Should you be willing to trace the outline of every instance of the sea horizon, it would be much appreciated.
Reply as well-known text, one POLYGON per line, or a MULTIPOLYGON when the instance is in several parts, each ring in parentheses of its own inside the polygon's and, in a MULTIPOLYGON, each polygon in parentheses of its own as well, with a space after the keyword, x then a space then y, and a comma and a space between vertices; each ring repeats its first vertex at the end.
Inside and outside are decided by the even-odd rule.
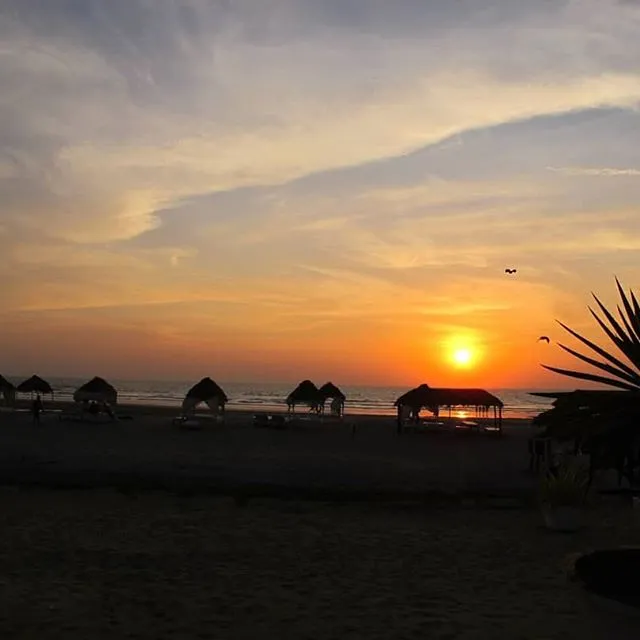
MULTIPOLYGON (((154 405, 179 408, 186 393, 196 381, 192 380, 122 379, 110 377, 109 381, 118 390, 118 404, 154 405)), ((229 397, 227 408, 241 410, 281 410, 286 407, 285 399, 298 382, 228 382, 218 381, 229 397)), ((356 415, 392 415, 396 412, 393 404, 396 398, 412 387, 399 385, 372 385, 338 384, 347 397, 346 413, 356 415)), ((496 388, 484 387, 504 402, 503 415, 508 418, 530 418, 550 408, 552 400, 534 396, 529 394, 559 389, 541 388, 496 388)), ((54 390, 54 397, 60 400, 71 400, 74 391, 89 378, 73 377, 47 377, 54 390)), ((18 383, 26 377, 20 376, 5 376, 13 382, 18 383)))

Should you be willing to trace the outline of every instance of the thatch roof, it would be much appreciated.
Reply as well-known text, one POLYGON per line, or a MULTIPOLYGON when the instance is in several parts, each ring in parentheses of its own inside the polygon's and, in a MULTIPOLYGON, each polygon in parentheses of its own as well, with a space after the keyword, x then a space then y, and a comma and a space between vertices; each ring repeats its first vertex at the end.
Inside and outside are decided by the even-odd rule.
POLYGON ((313 403, 321 400, 319 391, 315 384, 309 380, 304 380, 290 393, 286 400, 287 404, 313 403))
POLYGON ((589 437, 613 428, 635 428, 640 418, 640 393, 632 391, 610 390, 578 390, 569 392, 532 393, 539 397, 555 398, 551 408, 535 416, 532 421, 535 426, 543 428, 545 434, 560 439, 572 439, 578 437, 589 437))
POLYGON ((331 382, 327 382, 319 388, 318 392, 322 398, 326 400, 327 398, 338 399, 344 401, 346 400, 346 395, 335 385, 331 382))
POLYGON ((112 404, 117 404, 117 390, 103 378, 95 377, 77 389, 73 395, 74 402, 94 401, 112 404))
POLYGON ((34 375, 21 383, 17 387, 17 391, 23 393, 33 393, 52 394, 53 390, 51 386, 48 382, 36 375, 34 375))
POLYGON ((196 384, 187 392, 186 397, 188 399, 204 402, 211 399, 216 398, 223 404, 228 402, 228 397, 222 388, 214 381, 209 377, 205 377, 196 384))
POLYGON ((11 391, 15 390, 15 387, 11 382, 1 375, 0 376, 0 391, 11 391))
POLYGON ((497 397, 483 389, 451 388, 432 388, 427 385, 423 384, 399 397, 394 404, 398 406, 423 407, 464 406, 504 407, 503 402, 497 397))
POLYGON ((576 407, 588 407, 592 409, 613 408, 618 408, 623 405, 626 406, 640 403, 640 392, 621 390, 576 390, 564 392, 534 392, 529 395, 554 399, 552 406, 556 407, 560 406, 567 407, 571 406, 576 407))
POLYGON ((400 396, 394 403, 395 406, 409 406, 414 407, 423 406, 427 406, 423 401, 427 399, 430 388, 426 383, 424 383, 400 396))

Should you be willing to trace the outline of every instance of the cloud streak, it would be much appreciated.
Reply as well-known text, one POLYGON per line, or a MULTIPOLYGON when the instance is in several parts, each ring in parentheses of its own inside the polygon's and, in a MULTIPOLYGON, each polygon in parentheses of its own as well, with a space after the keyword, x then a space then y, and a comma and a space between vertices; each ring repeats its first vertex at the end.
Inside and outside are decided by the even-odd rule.
POLYGON ((212 326, 256 338, 322 328, 322 335, 371 321, 371 326, 447 326, 462 315, 482 317, 485 330, 510 310, 491 291, 514 297, 501 281, 504 260, 518 261, 532 299, 543 309, 542 293, 562 297, 549 283, 540 291, 533 284, 554 278, 561 289, 569 272, 588 282, 606 271, 599 260, 635 275, 629 256, 640 246, 634 215, 640 192, 636 178, 640 140, 639 6, 610 1, 578 0, 563 3, 496 0, 490 3, 405 0, 239 0, 230 4, 198 0, 117 0, 77 3, 60 0, 6 0, 0 10, 0 264, 9 280, 2 310, 9 315, 23 313, 116 314, 113 327, 144 324, 148 307, 163 336, 182 336, 212 326), (479 301, 469 300, 458 278, 477 285, 479 301), (579 176, 621 178, 607 181, 570 180, 579 176), (434 297, 430 313, 424 313, 426 292, 434 297))
POLYGON ((598 167, 547 167, 548 170, 557 173, 570 176, 586 176, 617 177, 622 176, 624 177, 631 176, 635 177, 640 176, 640 169, 634 168, 620 168, 598 167))
MULTIPOLYGON (((172 200, 194 194, 258 184, 278 184, 312 173, 399 155, 468 130, 537 116, 605 105, 634 106, 640 99, 638 76, 619 56, 607 58, 607 51, 619 52, 612 35, 624 32, 621 10, 597 29, 604 50, 600 56, 586 54, 595 27, 578 12, 575 3, 559 13, 547 6, 537 13, 520 4, 505 21, 487 22, 487 14, 471 10, 460 27, 458 13, 441 11, 435 4, 401 3, 392 21, 382 3, 351 2, 339 8, 331 3, 273 2, 266 15, 256 2, 244 2, 227 11, 207 2, 161 1, 152 13, 141 0, 126 3, 90 4, 87 12, 62 12, 62 4, 27 3, 3 30, 2 84, 8 90, 0 106, 0 122, 12 122, 12 150, 21 179, 7 185, 17 201, 12 210, 48 208, 58 235, 78 242, 132 238, 157 224, 153 212, 172 200), (498 35, 514 42, 511 69, 487 44, 498 35), (433 39, 412 40, 411 25, 415 21, 436 24, 433 39), (523 55, 543 38, 556 63, 523 55), (81 211, 97 207, 94 234, 81 211), (568 55, 578 44, 584 47, 579 59, 568 55), (29 197, 35 184, 41 197, 33 203, 29 197), (558 19, 557 28, 548 33, 542 29, 558 19), (135 25, 145 25, 144 31, 134 32, 135 25)), ((629 40, 629 58, 639 46, 629 40)), ((489 15, 499 15, 497 3, 489 15)))

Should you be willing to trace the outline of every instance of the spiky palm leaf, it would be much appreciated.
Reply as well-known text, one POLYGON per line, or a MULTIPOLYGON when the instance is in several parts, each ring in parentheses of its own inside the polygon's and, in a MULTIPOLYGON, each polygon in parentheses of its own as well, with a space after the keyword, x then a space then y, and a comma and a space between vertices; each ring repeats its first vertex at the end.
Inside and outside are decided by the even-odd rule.
POLYGON ((621 321, 618 321, 593 293, 592 295, 603 316, 604 320, 589 306, 590 312, 604 332, 630 364, 627 364, 614 355, 571 329, 562 323, 558 322, 565 330, 606 361, 597 360, 574 350, 561 344, 559 346, 574 357, 607 374, 586 373, 542 365, 546 369, 570 377, 604 384, 622 389, 636 391, 640 390, 640 306, 632 290, 628 297, 616 277, 616 284, 623 305, 616 308, 621 321))

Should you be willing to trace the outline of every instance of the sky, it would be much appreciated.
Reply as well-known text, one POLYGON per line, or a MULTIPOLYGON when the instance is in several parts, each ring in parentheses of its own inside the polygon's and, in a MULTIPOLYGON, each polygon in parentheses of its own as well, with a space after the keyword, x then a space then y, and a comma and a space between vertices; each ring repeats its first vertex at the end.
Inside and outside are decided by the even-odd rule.
POLYGON ((293 381, 305 378, 347 384, 568 388, 585 385, 543 370, 540 364, 575 366, 556 342, 575 347, 555 319, 606 344, 587 309, 593 290, 607 303, 615 302, 615 276, 633 290, 640 282, 640 2, 605 0, 217 0, 0 0, 0 351, 1 373, 194 380, 207 374, 221 381, 293 381), (459 367, 451 357, 457 349, 469 350, 472 362, 459 367))

